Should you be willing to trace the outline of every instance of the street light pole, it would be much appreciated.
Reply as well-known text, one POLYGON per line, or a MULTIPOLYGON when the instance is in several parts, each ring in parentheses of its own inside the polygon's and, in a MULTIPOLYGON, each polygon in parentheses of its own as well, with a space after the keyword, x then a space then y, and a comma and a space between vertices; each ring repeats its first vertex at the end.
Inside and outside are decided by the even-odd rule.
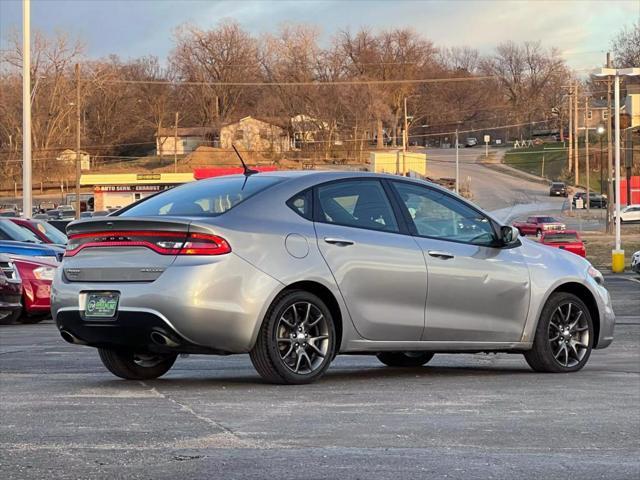
POLYGON ((23 127, 22 131, 23 141, 23 189, 22 193, 23 197, 23 216, 29 219, 32 215, 32 180, 31 135, 31 108, 30 47, 30 0, 23 0, 23 54, 22 63, 23 83, 22 87, 23 127))
POLYGON ((81 119, 80 96, 80 67, 78 63, 75 66, 76 94, 76 170, 75 177, 76 175, 76 196, 75 201, 76 219, 80 219, 80 190, 81 168, 81 153, 80 149, 81 145, 81 119))
POLYGON ((614 255, 618 254, 618 255, 622 254, 623 262, 622 269, 624 269, 624 253, 621 249, 621 241, 620 237, 621 233, 620 228, 620 183, 620 77, 617 71, 614 80, 615 115, 614 121, 615 123, 614 129, 615 149, 615 213, 615 250, 614 255))
POLYGON ((621 200, 620 195, 620 150, 621 146, 620 131, 620 76, 640 76, 640 68, 636 67, 619 69, 609 68, 602 68, 593 73, 598 76, 614 77, 614 95, 615 107, 614 130, 615 152, 615 248, 612 252, 612 271, 616 273, 624 271, 624 250, 621 249, 621 233, 620 204, 621 200))
POLYGON ((597 130, 598 136, 599 134, 600 148, 600 193, 602 196, 604 192, 603 183, 603 165, 604 167, 603 160, 603 139, 604 127, 600 126, 599 126, 597 130))

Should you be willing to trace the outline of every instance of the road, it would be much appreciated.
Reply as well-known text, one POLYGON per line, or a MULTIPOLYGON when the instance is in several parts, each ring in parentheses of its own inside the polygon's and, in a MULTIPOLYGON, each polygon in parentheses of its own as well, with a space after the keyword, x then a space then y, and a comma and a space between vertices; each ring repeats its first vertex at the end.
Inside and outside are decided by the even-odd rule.
MULTIPOLYGON (((530 181, 520 177, 515 177, 490 168, 475 161, 482 155, 483 151, 473 148, 459 149, 460 181, 470 178, 473 201, 487 211, 492 211, 509 208, 516 212, 522 211, 525 215, 531 211, 550 210, 560 211, 566 199, 549 197, 549 187, 541 183, 530 181)), ((442 177, 455 178, 455 149, 427 149, 427 170, 430 177, 438 178, 442 177)))
POLYGON ((338 357, 325 378, 313 385, 288 387, 267 385, 254 372, 246 355, 223 357, 193 356, 179 359, 172 371, 160 380, 143 382, 120 381, 106 372, 93 349, 64 344, 52 324, 0 326, 0 377, 2 416, 0 427, 0 478, 10 479, 173 479, 177 478, 226 479, 368 479, 556 478, 571 479, 637 479, 640 475, 640 306, 637 301, 640 285, 630 276, 608 277, 616 312, 624 323, 616 327, 616 340, 610 348, 594 352, 584 371, 567 375, 537 374, 530 371, 520 355, 437 355, 426 368, 394 369, 382 366, 374 357, 338 357))

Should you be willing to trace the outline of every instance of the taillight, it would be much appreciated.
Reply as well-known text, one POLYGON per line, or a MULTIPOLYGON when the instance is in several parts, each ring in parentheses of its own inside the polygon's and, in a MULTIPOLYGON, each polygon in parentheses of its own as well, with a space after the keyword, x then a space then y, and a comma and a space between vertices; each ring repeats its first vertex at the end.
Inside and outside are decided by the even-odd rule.
POLYGON ((227 241, 218 236, 209 234, 178 232, 150 231, 105 231, 99 232, 79 233, 70 235, 64 257, 72 257, 85 248, 106 247, 145 247, 163 255, 219 255, 229 253, 231 249, 227 241))
POLYGON ((193 233, 188 235, 187 239, 179 253, 181 255, 219 255, 231 252, 231 248, 226 240, 218 236, 207 234, 193 233))

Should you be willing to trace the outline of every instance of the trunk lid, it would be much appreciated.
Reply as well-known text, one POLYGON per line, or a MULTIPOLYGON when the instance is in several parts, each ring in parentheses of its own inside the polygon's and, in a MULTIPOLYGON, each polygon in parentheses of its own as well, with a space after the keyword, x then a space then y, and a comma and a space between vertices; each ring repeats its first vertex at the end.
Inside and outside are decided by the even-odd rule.
POLYGON ((62 266, 65 278, 71 282, 150 282, 156 279, 171 265, 191 230, 206 233, 211 233, 202 227, 190 227, 193 219, 176 217, 171 218, 145 217, 114 217, 76 221, 67 226, 69 241, 62 266))

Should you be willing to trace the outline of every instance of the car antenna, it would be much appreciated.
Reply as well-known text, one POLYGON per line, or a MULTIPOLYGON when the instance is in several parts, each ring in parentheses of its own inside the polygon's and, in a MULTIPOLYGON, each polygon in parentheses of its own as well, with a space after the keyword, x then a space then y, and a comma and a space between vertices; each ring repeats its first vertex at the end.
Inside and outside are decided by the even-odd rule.
POLYGON ((259 173, 259 171, 254 169, 250 169, 246 164, 234 144, 232 144, 232 147, 236 154, 240 160, 243 168, 243 174, 247 177, 251 175, 259 173))

